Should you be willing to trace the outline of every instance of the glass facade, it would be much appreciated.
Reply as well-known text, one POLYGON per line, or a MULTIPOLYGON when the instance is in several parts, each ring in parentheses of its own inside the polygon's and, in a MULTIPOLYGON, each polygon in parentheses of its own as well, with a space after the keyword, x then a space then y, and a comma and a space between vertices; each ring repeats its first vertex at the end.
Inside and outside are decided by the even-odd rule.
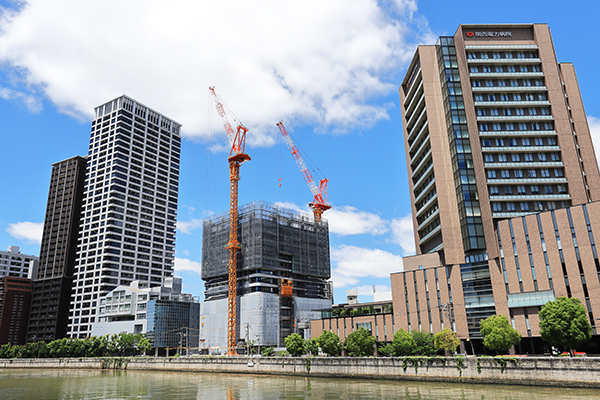
POLYGON ((147 331, 148 337, 152 342, 152 347, 167 348, 173 348, 186 345, 185 340, 181 338, 187 333, 190 325, 190 309, 191 303, 180 302, 164 300, 150 300, 147 305, 147 311, 146 315, 147 321, 147 331))

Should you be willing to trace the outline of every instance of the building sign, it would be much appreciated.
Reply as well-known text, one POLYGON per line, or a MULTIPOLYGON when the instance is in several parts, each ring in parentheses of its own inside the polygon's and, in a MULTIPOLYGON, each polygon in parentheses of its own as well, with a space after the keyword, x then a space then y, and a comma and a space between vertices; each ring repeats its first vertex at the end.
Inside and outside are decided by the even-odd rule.
POLYGON ((512 37, 512 32, 510 31, 498 32, 479 32, 467 31, 465 35, 469 38, 473 38, 502 37, 512 37))

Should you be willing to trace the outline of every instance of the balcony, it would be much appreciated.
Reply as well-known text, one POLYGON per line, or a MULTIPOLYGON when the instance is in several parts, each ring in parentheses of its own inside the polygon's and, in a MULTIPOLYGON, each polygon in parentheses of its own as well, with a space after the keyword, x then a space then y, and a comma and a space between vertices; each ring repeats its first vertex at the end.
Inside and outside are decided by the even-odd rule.
POLYGON ((512 106, 521 107, 537 105, 549 106, 551 102, 547 101, 530 101, 526 100, 524 101, 475 101, 474 104, 477 107, 487 107, 508 106, 512 106))
POLYGON ((528 77, 542 77, 544 76, 543 72, 530 72, 528 71, 518 72, 484 72, 470 73, 470 78, 507 78, 528 77))
POLYGON ((552 200, 571 200, 570 194, 566 193, 564 194, 550 194, 528 195, 490 195, 490 202, 517 201, 527 200, 529 201, 552 200))
POLYGON ((537 162, 511 162, 489 163, 484 163, 484 168, 492 168, 496 169, 501 168, 513 169, 518 168, 533 168, 556 167, 560 167, 564 166, 563 161, 539 161, 537 162))
POLYGON ((497 137, 502 136, 500 137, 511 136, 556 136, 557 134, 555 130, 537 130, 533 131, 529 130, 525 131, 490 131, 478 131, 480 137, 497 137))
POLYGON ((476 116, 477 121, 483 121, 481 122, 490 121, 551 121, 554 119, 552 115, 507 115, 509 116, 503 115, 496 116, 476 116))
POLYGON ((474 92, 516 92, 514 91, 523 92, 532 92, 547 91, 547 86, 489 86, 473 87, 472 85, 471 90, 474 92))
POLYGON ((516 152, 528 152, 526 153, 541 152, 552 151, 556 152, 560 151, 560 146, 504 146, 502 147, 482 147, 481 150, 484 153, 491 152, 495 153, 516 152))

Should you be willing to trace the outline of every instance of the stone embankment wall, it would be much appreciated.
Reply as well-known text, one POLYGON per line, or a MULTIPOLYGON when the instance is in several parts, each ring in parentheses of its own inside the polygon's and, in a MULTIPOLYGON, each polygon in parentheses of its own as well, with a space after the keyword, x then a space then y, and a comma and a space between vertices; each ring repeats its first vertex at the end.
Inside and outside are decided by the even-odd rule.
POLYGON ((148 357, 116 357, 114 358, 14 359, 0 359, 0 369, 25 369, 29 368, 66 369, 117 369, 163 371, 264 374, 308 376, 335 378, 355 378, 483 383, 510 384, 569 387, 600 387, 600 358, 514 358, 510 359, 462 357, 349 358, 308 357, 304 358, 276 357, 235 358, 221 357, 158 358, 148 357))

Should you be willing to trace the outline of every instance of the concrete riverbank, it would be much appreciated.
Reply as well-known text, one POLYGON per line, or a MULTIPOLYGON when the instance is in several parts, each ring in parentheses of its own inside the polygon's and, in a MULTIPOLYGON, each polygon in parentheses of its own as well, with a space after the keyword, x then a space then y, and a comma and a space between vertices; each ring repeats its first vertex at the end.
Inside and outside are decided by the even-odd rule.
POLYGON ((257 357, 253 358, 203 357, 160 358, 148 357, 107 357, 101 358, 25 359, 0 359, 0 369, 27 369, 32 368, 55 369, 117 369, 159 371, 199 372, 309 376, 333 378, 357 378, 399 380, 410 380, 528 385, 535 386, 577 387, 600 388, 600 358, 544 358, 434 357, 358 358, 340 357, 335 358, 321 357, 257 357))

